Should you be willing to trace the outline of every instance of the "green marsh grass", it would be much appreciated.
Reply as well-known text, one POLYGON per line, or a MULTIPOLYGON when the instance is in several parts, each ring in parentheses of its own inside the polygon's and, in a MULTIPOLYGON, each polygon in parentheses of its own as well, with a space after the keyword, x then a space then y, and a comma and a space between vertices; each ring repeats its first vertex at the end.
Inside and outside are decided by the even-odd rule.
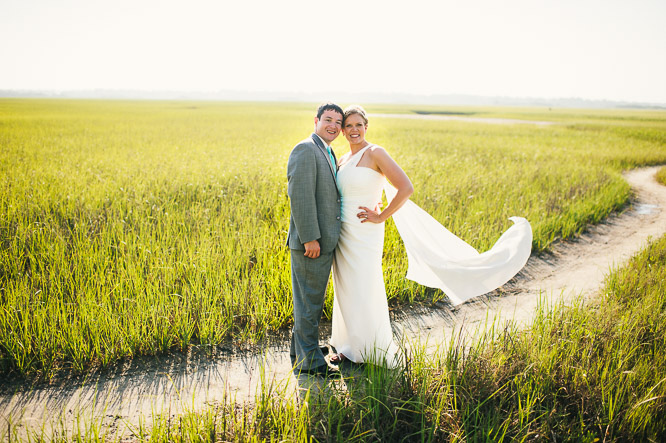
MULTIPOLYGON (((661 441, 666 437, 666 241, 665 236, 649 244, 623 267, 611 271, 599 296, 585 304, 541 306, 531 327, 522 331, 510 324, 504 327, 492 322, 473 344, 452 339, 433 353, 418 345, 408 352, 401 369, 389 370, 370 365, 357 369, 344 369, 344 384, 330 383, 326 389, 308 390, 296 398, 286 384, 262 378, 263 386, 252 404, 243 404, 227 399, 218 404, 177 416, 161 411, 129 430, 122 437, 152 442, 183 441, 453 441, 661 441)), ((79 424, 72 435, 63 425, 62 434, 78 441, 106 441, 119 438, 113 431, 92 420, 93 425, 79 424)), ((31 435, 33 441, 52 440, 47 434, 38 432, 31 435)), ((86 417, 77 417, 76 423, 86 423, 86 417)))
MULTIPOLYGON (((62 369, 82 372, 137 355, 149 355, 196 346, 208 348, 226 341, 244 344, 290 325, 292 313, 288 254, 284 245, 289 215, 285 171, 290 148, 312 132, 314 104, 28 100, 0 100, 0 294, 0 374, 48 378, 62 369)), ((544 251, 555 239, 571 237, 626 204, 631 191, 620 175, 623 169, 666 162, 666 113, 642 111, 561 111, 470 108, 474 115, 556 121, 557 126, 495 125, 454 121, 425 121, 384 118, 371 119, 367 139, 386 147, 409 175, 417 189, 412 199, 455 233, 482 251, 490 246, 510 224, 509 215, 526 216, 534 230, 533 252, 544 251)), ((406 259, 393 224, 387 223, 384 265, 388 296, 392 305, 445 298, 444 294, 405 281, 406 259)), ((367 106, 370 112, 409 112, 407 107, 367 106)), ((338 155, 346 151, 342 136, 333 144, 338 155)), ((332 290, 328 293, 327 316, 330 312, 332 290)))

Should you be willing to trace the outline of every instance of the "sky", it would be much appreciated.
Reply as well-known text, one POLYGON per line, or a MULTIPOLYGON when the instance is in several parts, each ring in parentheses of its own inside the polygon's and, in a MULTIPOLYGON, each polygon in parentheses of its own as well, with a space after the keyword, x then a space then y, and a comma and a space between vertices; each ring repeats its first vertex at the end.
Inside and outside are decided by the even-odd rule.
POLYGON ((336 91, 351 93, 463 94, 484 96, 598 99, 666 104, 666 0, 435 0, 281 0, 182 0, 0 0, 0 90, 29 90, 64 91, 93 89, 210 92, 225 90, 285 92, 309 94, 336 91))

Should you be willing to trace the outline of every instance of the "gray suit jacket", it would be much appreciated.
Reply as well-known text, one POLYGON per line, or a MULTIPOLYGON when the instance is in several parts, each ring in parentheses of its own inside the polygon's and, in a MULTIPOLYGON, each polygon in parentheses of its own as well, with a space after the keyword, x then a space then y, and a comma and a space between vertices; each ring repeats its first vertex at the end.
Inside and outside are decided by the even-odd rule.
POLYGON ((328 154, 321 140, 313 133, 309 138, 302 141, 293 148, 289 158, 287 171, 288 179, 288 193, 291 211, 289 232, 287 239, 287 245, 290 249, 305 250, 304 243, 314 240, 319 240, 322 253, 332 252, 336 247, 341 227, 341 200, 337 187, 335 177, 336 166, 331 164, 328 154))

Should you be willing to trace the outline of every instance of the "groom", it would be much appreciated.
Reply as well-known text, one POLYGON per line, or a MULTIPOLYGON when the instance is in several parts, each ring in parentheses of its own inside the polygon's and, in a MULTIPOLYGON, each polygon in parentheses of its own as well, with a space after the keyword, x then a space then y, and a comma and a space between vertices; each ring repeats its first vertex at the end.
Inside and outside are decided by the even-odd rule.
POLYGON ((290 354, 294 372, 327 377, 335 374, 337 369, 329 367, 319 346, 319 324, 323 309, 326 290, 330 275, 334 251, 340 234, 341 224, 341 199, 336 186, 336 158, 329 145, 339 135, 342 125, 343 111, 337 104, 327 103, 320 106, 314 121, 314 133, 294 147, 289 157, 287 172, 291 214, 287 245, 290 249, 294 315, 294 324, 291 341, 290 354))

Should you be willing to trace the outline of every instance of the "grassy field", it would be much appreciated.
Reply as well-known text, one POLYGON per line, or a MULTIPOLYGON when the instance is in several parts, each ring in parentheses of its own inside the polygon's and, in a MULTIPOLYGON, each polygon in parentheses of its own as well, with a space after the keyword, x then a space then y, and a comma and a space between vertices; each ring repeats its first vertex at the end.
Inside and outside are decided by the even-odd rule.
MULTIPOLYGON (((609 273, 599 297, 584 305, 580 303, 569 306, 541 306, 530 329, 492 328, 469 348, 453 342, 433 355, 416 346, 400 369, 387 371, 367 364, 362 370, 346 373, 344 388, 333 383, 317 394, 311 391, 304 395, 304 401, 296 401, 282 383, 267 380, 253 404, 238 405, 232 400, 179 416, 170 416, 168 411, 158 412, 124 435, 150 442, 185 441, 400 441, 411 442, 452 441, 543 441, 610 442, 633 441, 657 442, 666 440, 666 284, 666 240, 666 235, 648 245, 624 267, 609 273)), ((72 441, 104 441, 118 439, 113 430, 94 422, 75 429, 72 441)), ((49 440, 38 432, 31 435, 34 441, 49 440)))
MULTIPOLYGON (((0 100, 0 245, 0 373, 47 377, 62 369, 83 372, 96 365, 107 365, 122 358, 196 346, 211 347, 224 341, 247 342, 290 324, 292 315, 288 253, 284 246, 289 212, 286 190, 286 161, 293 144, 311 134, 315 104, 295 104, 16 100, 0 100)), ((620 174, 623 169, 666 162, 666 113, 642 111, 581 111, 507 108, 499 109, 367 106, 369 112, 400 113, 422 110, 430 112, 464 112, 476 117, 505 117, 558 122, 554 126, 510 125, 383 118, 371 119, 368 139, 386 147, 415 183, 414 200, 459 236, 481 250, 488 248, 510 224, 507 217, 520 214, 531 222, 534 232, 533 252, 543 251, 557 238, 572 236, 626 204, 630 191, 620 174)), ((394 226, 387 224, 384 268, 391 305, 446 297, 405 280, 406 260, 394 226)), ((347 151, 342 137, 333 144, 338 155, 347 151)))

